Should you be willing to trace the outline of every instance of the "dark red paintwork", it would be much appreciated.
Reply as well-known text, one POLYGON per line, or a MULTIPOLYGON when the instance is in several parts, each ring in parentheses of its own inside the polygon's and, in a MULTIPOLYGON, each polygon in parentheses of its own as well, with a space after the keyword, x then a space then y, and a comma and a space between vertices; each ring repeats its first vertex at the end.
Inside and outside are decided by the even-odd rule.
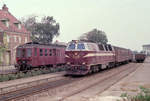
POLYGON ((99 44, 88 42, 79 41, 75 40, 76 41, 71 41, 68 45, 65 52, 66 56, 66 62, 69 68, 67 71, 67 74, 70 75, 85 75, 92 72, 96 72, 97 71, 105 68, 109 68, 115 66, 116 64, 125 63, 131 61, 132 61, 133 55, 131 50, 123 48, 113 46, 109 45, 105 45, 99 44), (81 50, 75 49, 71 49, 71 50, 68 48, 71 43, 72 45, 72 43, 77 45, 81 43, 85 44, 85 49, 81 50), (100 45, 101 47, 101 48, 99 47, 100 45), (111 48, 108 48, 109 47, 111 48))
POLYGON ((138 62, 144 62, 144 61, 146 57, 146 55, 142 53, 136 53, 135 56, 135 61, 138 62))
POLYGON ((17 67, 18 68, 21 70, 23 70, 29 68, 37 67, 42 66, 54 66, 62 64, 65 64, 65 46, 61 45, 57 45, 51 44, 47 45, 37 44, 31 43, 29 44, 25 44, 18 47, 17 48, 16 54, 17 54, 19 54, 19 50, 24 50, 25 52, 24 56, 23 57, 23 52, 22 52, 20 56, 18 56, 16 55, 17 67), (31 56, 27 56, 27 50, 30 49, 31 49, 31 56), (42 55, 41 57, 40 52, 41 48, 43 51, 41 52, 42 54, 42 55), (46 49, 47 51, 47 52, 45 51, 46 49), (22 69, 20 69, 21 67, 22 69))

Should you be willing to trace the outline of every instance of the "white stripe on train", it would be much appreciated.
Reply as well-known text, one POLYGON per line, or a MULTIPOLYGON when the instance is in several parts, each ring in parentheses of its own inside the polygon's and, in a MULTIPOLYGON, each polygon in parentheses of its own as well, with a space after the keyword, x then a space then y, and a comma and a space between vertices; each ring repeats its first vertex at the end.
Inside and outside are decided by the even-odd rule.
POLYGON ((87 57, 98 56, 114 56, 116 54, 110 53, 90 53, 86 55, 83 57, 87 57))

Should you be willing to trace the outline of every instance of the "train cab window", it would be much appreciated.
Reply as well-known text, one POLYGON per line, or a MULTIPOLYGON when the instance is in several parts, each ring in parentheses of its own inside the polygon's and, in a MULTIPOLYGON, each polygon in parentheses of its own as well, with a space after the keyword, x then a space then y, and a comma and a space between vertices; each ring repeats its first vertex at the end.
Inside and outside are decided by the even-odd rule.
POLYGON ((106 44, 105 47, 106 51, 108 51, 108 48, 106 44))
POLYGON ((27 49, 27 57, 31 57, 32 55, 32 49, 27 49))
POLYGON ((49 56, 52 56, 52 49, 50 49, 49 52, 49 56))
POLYGON ((45 49, 45 56, 49 55, 47 53, 47 49, 45 49))
POLYGON ((77 49, 85 49, 85 47, 83 43, 79 43, 77 46, 77 49))
POLYGON ((43 49, 40 49, 40 56, 43 56, 43 49))
POLYGON ((99 50, 102 50, 103 52, 104 48, 102 44, 98 44, 99 50))
POLYGON ((37 48, 35 48, 34 51, 34 56, 37 56, 37 48))
POLYGON ((108 45, 109 50, 112 51, 112 49, 111 45, 108 45))
POLYGON ((68 47, 68 49, 75 49, 75 44, 74 43, 70 43, 68 47))

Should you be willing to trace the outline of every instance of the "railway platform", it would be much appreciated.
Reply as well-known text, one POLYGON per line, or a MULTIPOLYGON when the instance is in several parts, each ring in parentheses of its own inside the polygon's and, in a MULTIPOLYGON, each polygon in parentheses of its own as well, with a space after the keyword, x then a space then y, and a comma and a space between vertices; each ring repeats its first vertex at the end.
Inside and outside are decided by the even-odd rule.
POLYGON ((31 77, 18 79, 14 80, 7 81, 3 82, 0 82, 0 90, 4 88, 8 88, 8 89, 16 86, 17 89, 17 85, 23 86, 33 82, 33 83, 42 81, 43 79, 44 82, 49 79, 52 78, 58 77, 59 76, 63 76, 64 74, 64 72, 55 72, 57 73, 53 73, 41 75, 31 77))
POLYGON ((150 74, 150 57, 146 58, 146 59, 144 63, 142 63, 142 67, 141 65, 137 70, 126 77, 117 83, 106 90, 102 93, 90 99, 89 101, 116 101, 116 99, 121 99, 119 98, 118 98, 121 94, 126 93, 129 95, 133 96, 140 92, 140 88, 139 87, 141 86, 147 88, 149 88, 150 90, 150 78, 149 80, 150 74))

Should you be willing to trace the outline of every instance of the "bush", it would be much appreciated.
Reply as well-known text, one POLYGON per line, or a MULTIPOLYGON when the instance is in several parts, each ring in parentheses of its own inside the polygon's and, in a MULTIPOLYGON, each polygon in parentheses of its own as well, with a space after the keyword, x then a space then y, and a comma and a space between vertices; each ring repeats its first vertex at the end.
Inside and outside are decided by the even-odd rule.
POLYGON ((8 76, 10 81, 11 80, 17 79, 17 75, 13 74, 9 74, 8 76))
POLYGON ((19 72, 17 75, 17 79, 25 77, 25 74, 23 72, 19 72))
POLYGON ((33 72, 28 72, 24 74, 24 77, 29 77, 33 76, 32 73, 33 72))
POLYGON ((2 75, 1 78, 1 82, 6 81, 10 80, 9 79, 9 76, 7 75, 2 75))
POLYGON ((52 73, 57 72, 63 71, 67 68, 63 67, 65 68, 49 68, 45 69, 33 70, 30 71, 25 73, 23 72, 19 72, 15 74, 1 75, 0 76, 0 82, 11 80, 19 79, 22 78, 34 76, 44 74, 52 73))

